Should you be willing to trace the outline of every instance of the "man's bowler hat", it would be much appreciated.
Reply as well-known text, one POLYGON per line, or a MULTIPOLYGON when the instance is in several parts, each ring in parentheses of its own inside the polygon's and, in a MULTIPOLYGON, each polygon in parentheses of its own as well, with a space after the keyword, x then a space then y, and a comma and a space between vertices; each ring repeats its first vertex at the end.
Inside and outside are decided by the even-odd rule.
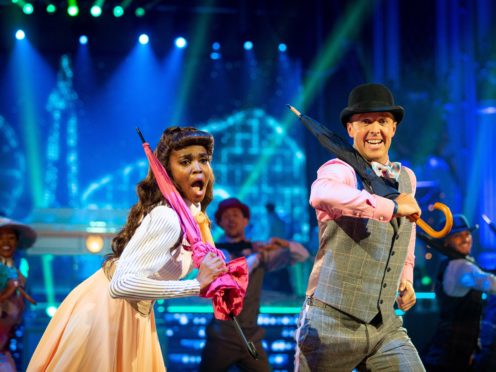
POLYGON ((404 108, 395 104, 393 96, 390 90, 385 85, 374 83, 367 83, 355 87, 350 93, 348 101, 348 107, 343 109, 340 115, 340 120, 345 128, 353 114, 373 112, 390 112, 393 116, 395 121, 399 124, 403 118, 404 114, 404 108))

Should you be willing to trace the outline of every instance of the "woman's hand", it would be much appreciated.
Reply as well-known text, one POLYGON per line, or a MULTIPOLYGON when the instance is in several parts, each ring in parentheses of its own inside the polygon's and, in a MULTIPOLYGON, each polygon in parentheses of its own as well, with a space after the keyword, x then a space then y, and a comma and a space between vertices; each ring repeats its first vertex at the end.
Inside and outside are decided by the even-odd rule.
POLYGON ((197 278, 200 284, 200 291, 207 286, 214 280, 219 276, 227 271, 227 267, 222 259, 211 252, 206 255, 200 265, 198 273, 197 278))

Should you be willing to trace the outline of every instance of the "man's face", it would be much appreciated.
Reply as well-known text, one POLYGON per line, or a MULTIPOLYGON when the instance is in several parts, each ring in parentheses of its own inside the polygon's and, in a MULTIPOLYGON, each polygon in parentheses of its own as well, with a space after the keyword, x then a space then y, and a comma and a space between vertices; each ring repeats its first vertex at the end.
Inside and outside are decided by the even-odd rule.
POLYGON ((392 139, 395 134, 397 123, 395 122, 392 114, 388 112, 377 112, 375 113, 362 113, 353 115, 347 125, 347 130, 349 135, 354 141, 354 146, 361 155, 368 161, 375 161, 384 164, 388 162, 388 151, 391 145, 392 139))
POLYGON ((0 228, 0 256, 7 258, 12 258, 15 253, 17 246, 18 241, 17 236, 14 230, 10 228, 0 228))
POLYGON ((469 255, 471 251, 472 245, 472 235, 470 231, 466 230, 453 234, 447 238, 446 237, 445 245, 449 246, 458 252, 464 255, 469 255))
POLYGON ((239 208, 234 207, 226 209, 222 214, 219 223, 220 227, 223 229, 226 236, 230 241, 240 241, 245 239, 245 229, 249 222, 249 220, 244 216, 242 212, 239 208))

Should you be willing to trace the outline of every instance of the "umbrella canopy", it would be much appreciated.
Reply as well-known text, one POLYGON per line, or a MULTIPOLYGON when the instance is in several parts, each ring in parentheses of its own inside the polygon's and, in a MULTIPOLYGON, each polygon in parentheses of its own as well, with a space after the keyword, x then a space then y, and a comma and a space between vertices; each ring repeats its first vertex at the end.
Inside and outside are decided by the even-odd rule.
MULTIPOLYGON (((143 143, 143 147, 151 168, 160 190, 169 204, 178 214, 183 231, 187 240, 191 246, 192 256, 195 267, 199 267, 206 254, 212 252, 223 259, 225 258, 222 252, 209 243, 202 241, 199 227, 182 197, 177 190, 164 167, 153 152, 138 130, 143 143)), ((224 320, 228 320, 232 316, 236 316, 241 312, 248 282, 248 272, 245 257, 227 262, 228 272, 218 277, 206 288, 202 291, 200 295, 207 298, 212 298, 214 310, 214 315, 217 319, 224 320)))
POLYGON ((355 172, 359 175, 363 182, 371 189, 373 193, 387 198, 393 200, 400 194, 396 188, 384 182, 384 180, 375 173, 368 162, 359 154, 357 150, 341 137, 327 128, 317 121, 301 113, 293 107, 288 105, 292 112, 296 114, 307 129, 318 139, 322 146, 329 150, 339 159, 345 162, 354 168, 355 172))
MULTIPOLYGON (((305 126, 319 141, 323 146, 331 152, 339 159, 347 163, 353 168, 364 184, 366 184, 374 194, 393 200, 400 195, 398 190, 384 179, 375 173, 369 163, 360 154, 360 153, 341 137, 324 126, 317 121, 301 113, 296 109, 288 104, 289 109, 296 115, 305 126)), ((453 221, 451 212, 447 206, 438 202, 434 204, 434 209, 439 209, 445 214, 446 218, 445 226, 439 231, 435 231, 417 215, 412 215, 416 220, 417 225, 433 237, 440 238, 448 234, 451 229, 453 221)))

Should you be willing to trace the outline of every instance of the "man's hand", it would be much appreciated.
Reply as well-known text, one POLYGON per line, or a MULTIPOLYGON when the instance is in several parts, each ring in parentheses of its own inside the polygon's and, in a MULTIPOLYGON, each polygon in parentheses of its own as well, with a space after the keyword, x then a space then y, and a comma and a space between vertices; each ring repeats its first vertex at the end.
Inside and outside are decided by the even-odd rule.
POLYGON ((272 237, 266 242, 253 242, 254 251, 257 252, 262 252, 269 251, 281 248, 289 248, 290 244, 291 243, 287 240, 280 238, 276 237, 272 237))
POLYGON ((417 202, 413 196, 413 194, 407 193, 401 193, 395 200, 398 205, 398 209, 396 215, 400 217, 407 217, 412 223, 421 215, 421 210, 417 202), (416 215, 416 218, 410 216, 416 215))
POLYGON ((416 304, 416 297, 414 289, 412 283, 406 280, 401 280, 399 287, 399 294, 396 301, 400 309, 404 311, 407 311, 416 304))

